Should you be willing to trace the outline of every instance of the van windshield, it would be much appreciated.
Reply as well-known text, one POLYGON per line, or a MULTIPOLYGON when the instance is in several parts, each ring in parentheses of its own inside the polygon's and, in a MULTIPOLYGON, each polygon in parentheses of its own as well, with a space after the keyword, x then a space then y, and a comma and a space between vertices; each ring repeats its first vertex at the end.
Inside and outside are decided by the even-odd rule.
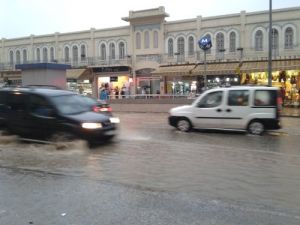
POLYGON ((61 114, 78 114, 84 112, 89 111, 89 108, 85 102, 84 102, 82 97, 78 95, 74 94, 70 94, 72 95, 66 95, 54 96, 51 98, 56 107, 61 114))

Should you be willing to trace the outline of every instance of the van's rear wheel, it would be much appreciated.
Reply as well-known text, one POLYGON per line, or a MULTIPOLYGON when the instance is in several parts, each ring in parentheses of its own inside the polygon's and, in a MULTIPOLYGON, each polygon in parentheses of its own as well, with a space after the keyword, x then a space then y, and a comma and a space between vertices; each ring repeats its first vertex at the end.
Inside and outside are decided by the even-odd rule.
POLYGON ((249 125, 248 126, 248 132, 251 134, 256 135, 260 135, 264 132, 265 128, 264 130, 264 124, 262 122, 255 120, 256 121, 251 121, 249 125))
POLYGON ((178 118, 177 125, 177 129, 183 132, 187 132, 191 130, 192 126, 189 120, 185 118, 180 118, 179 120, 178 118))

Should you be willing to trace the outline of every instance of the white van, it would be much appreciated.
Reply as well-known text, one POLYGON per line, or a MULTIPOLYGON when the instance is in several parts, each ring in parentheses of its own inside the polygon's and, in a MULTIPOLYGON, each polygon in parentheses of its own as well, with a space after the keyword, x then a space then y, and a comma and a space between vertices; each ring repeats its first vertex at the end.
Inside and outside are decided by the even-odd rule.
POLYGON ((190 105, 172 108, 169 113, 169 124, 182 131, 188 132, 193 128, 206 129, 247 130, 250 134, 261 135, 266 129, 280 129, 280 113, 282 101, 279 89, 275 87, 253 86, 238 86, 236 87, 228 87, 212 89, 208 90, 201 95, 190 105))

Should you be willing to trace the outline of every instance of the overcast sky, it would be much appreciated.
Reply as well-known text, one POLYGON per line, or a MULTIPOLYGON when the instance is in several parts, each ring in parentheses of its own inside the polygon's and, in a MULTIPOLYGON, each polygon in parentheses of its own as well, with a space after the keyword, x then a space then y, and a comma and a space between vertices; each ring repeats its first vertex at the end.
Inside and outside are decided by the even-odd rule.
MULTIPOLYGON (((164 6, 166 11, 170 16, 165 20, 170 21, 194 18, 201 14, 204 17, 222 15, 233 13, 239 13, 242 9, 251 12, 265 10, 269 10, 269 0, 210 0, 206 1, 202 0, 79 0, 0 0, 0 38, 11 38, 28 36, 32 34, 37 35, 78 31, 84 30, 88 30, 92 27, 98 29, 123 26, 129 25, 120 18, 127 17, 130 10, 139 10, 164 6)), ((292 7, 300 7, 300 0, 273 0, 273 9, 292 7)))

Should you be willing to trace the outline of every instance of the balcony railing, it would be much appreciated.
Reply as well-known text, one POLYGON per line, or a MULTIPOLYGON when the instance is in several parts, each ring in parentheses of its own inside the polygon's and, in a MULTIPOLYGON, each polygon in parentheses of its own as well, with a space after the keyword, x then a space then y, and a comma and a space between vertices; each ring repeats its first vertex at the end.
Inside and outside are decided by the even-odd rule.
MULTIPOLYGON (((72 68, 78 68, 88 66, 132 66, 132 58, 128 56, 120 59, 118 55, 115 58, 107 57, 104 59, 101 57, 91 57, 69 58, 69 60, 64 59, 46 60, 30 60, 22 61, 19 63, 0 62, 0 70, 14 70, 16 64, 41 63, 55 63, 66 64, 71 65, 72 68)), ((192 64, 196 63, 203 62, 204 58, 204 52, 201 50, 192 53, 186 52, 184 54, 180 54, 176 53, 172 55, 167 54, 141 55, 136 56, 136 62, 156 62, 159 64, 192 64)), ((252 48, 246 49, 240 48, 233 52, 224 51, 220 52, 216 52, 216 50, 211 50, 211 52, 207 54, 206 58, 208 62, 215 61, 220 61, 224 62, 229 61, 238 61, 265 60, 269 57, 267 51, 256 51, 252 48)), ((288 50, 284 50, 278 51, 273 55, 273 59, 283 59, 300 58, 300 53, 299 49, 290 49, 288 50)))

